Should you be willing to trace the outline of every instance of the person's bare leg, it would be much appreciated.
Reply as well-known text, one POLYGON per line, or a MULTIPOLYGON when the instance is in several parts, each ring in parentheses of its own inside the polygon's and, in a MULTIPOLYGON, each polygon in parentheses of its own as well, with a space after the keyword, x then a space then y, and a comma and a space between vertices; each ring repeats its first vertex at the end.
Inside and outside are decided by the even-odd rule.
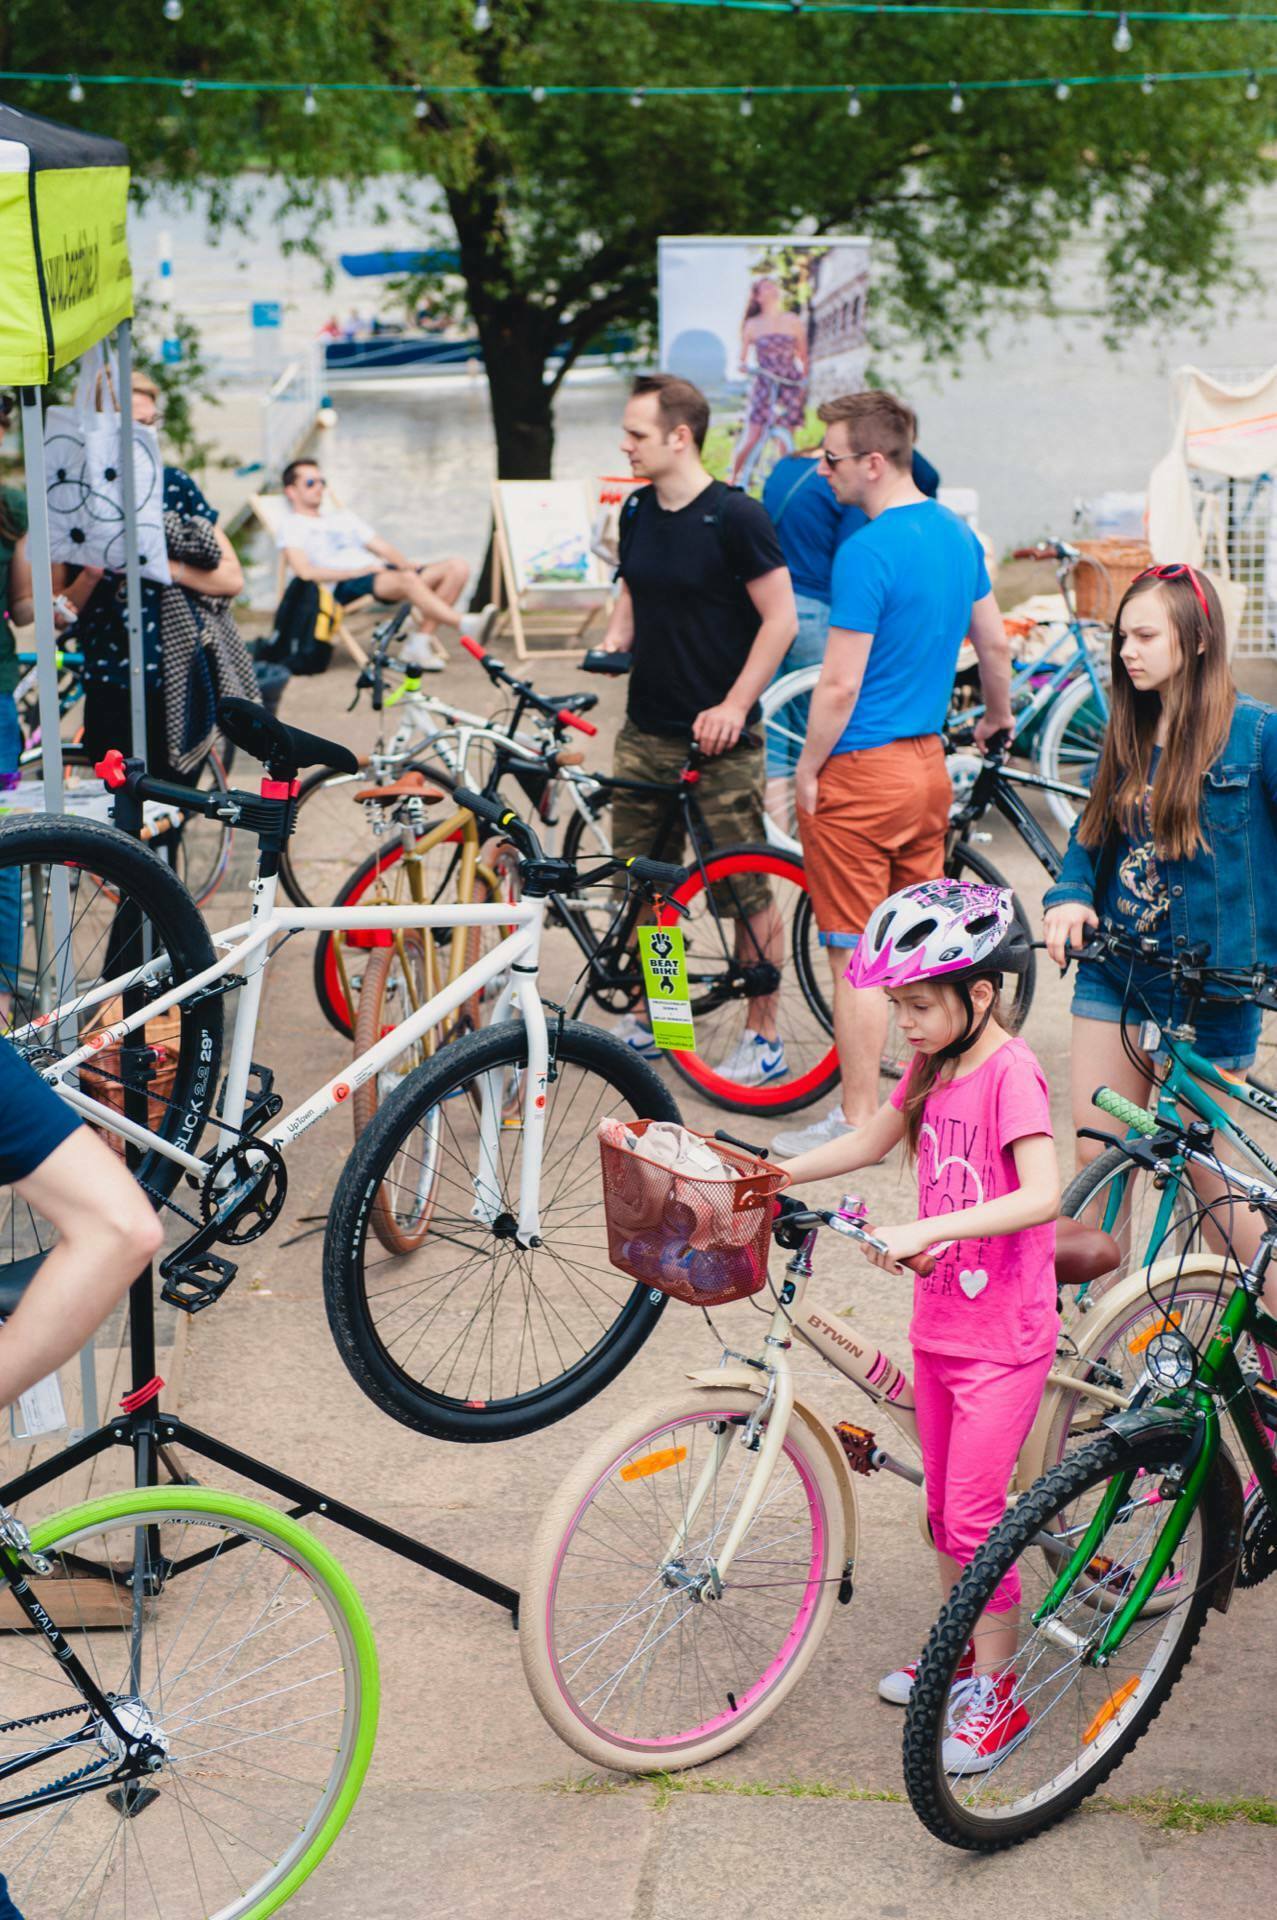
MULTIPOLYGON (((736 922, 736 957, 746 966, 762 958, 772 962, 779 969, 783 967, 783 927, 780 912, 772 900, 767 907, 736 922)), ((778 1037, 777 1016, 779 991, 749 1000, 746 1016, 748 1028, 771 1041, 778 1037)))
POLYGON ((842 1113, 852 1125, 865 1125, 880 1107, 880 1070, 889 1028, 890 1008, 885 994, 877 989, 855 989, 843 978, 849 955, 846 949, 830 948, 834 997, 834 1030, 841 1075, 842 1113))
POLYGON ((741 474, 750 454, 763 433, 765 423, 750 424, 746 435, 738 448, 733 465, 731 485, 739 484, 741 474))
MULTIPOLYGON (((1070 1063, 1072 1116, 1075 1133, 1088 1126, 1121 1133, 1118 1126, 1093 1106, 1093 1094, 1102 1085, 1141 1105, 1146 1105, 1152 1091, 1151 1064, 1136 1066, 1126 1054, 1118 1024, 1074 1016, 1072 1022, 1070 1063)), ((1107 1224, 1123 1255, 1119 1270, 1124 1272, 1136 1250, 1131 1247, 1131 1214, 1125 1205, 1117 1218, 1107 1224)), ((1076 1163, 1079 1171, 1106 1150, 1102 1142, 1076 1139, 1076 1163)), ((1086 1226, 1103 1227, 1106 1223, 1101 1216, 1104 1196, 1083 1218, 1086 1226)), ((1094 1298, 1108 1282, 1107 1278, 1091 1290, 1094 1298)), ((1133 1043, 1136 1031, 1128 1029, 1128 1037, 1133 1043)))
MULTIPOLYGON (((453 609, 453 619, 446 624, 455 625, 460 612, 460 603, 469 575, 467 563, 458 556, 450 556, 442 560, 429 563, 418 570, 417 579, 453 609)), ((439 622, 436 618, 419 619, 419 629, 432 637, 439 622)))
POLYGON ((373 590, 377 598, 390 603, 397 603, 408 599, 413 605, 423 626, 427 622, 448 626, 456 626, 460 611, 433 589, 416 573, 398 569, 389 569, 375 575, 373 590))

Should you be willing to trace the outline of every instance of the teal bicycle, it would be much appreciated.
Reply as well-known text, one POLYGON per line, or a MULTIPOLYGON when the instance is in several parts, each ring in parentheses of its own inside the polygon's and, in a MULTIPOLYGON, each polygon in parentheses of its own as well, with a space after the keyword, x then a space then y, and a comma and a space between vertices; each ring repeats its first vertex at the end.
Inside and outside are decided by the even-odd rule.
MULTIPOLYGON (((1205 947, 1191 948, 1169 962, 1157 954, 1156 943, 1105 930, 1092 934, 1078 958, 1105 959, 1130 968, 1123 1023, 1118 1029, 1124 1049, 1143 1072, 1155 1054, 1160 1062, 1152 1103, 1162 1126, 1173 1129, 1190 1120, 1201 1121, 1215 1133, 1230 1160, 1240 1161, 1260 1178, 1277 1178, 1277 1155, 1261 1146, 1245 1128, 1244 1117, 1277 1122, 1277 1092, 1252 1070, 1243 1076, 1224 1073, 1196 1049, 1196 1021, 1203 1000, 1244 999, 1277 1011, 1277 982, 1264 970, 1237 971, 1208 966, 1205 947), (1152 963, 1161 968, 1181 998, 1184 1018, 1169 1026, 1146 1019, 1135 971, 1152 963), (1127 1038, 1127 1025, 1139 1027, 1140 1060, 1127 1038)), ((1143 1151, 1117 1143, 1080 1171, 1064 1192, 1061 1212, 1112 1234, 1122 1248, 1128 1271, 1189 1247, 1220 1244, 1224 1227, 1200 1205, 1210 1190, 1210 1177, 1199 1175, 1196 1187, 1187 1167, 1173 1159, 1152 1178, 1143 1151)))
MULTIPOLYGON (((1130 1406, 1106 1416, 1102 1435, 1046 1472, 999 1524, 953 1590, 920 1661, 904 1735, 905 1778, 912 1804, 926 1826, 949 1845, 991 1852, 1025 1840, 1057 1822, 1109 1777, 1156 1718, 1186 1666, 1211 1609, 1226 1611, 1235 1586, 1255 1586, 1277 1568, 1277 1393, 1253 1369, 1252 1354, 1277 1347, 1277 1323, 1259 1303, 1277 1245, 1277 1188, 1225 1166, 1206 1123, 1164 1125, 1160 1116, 1101 1088, 1094 1104, 1132 1130, 1121 1151, 1169 1190, 1190 1167, 1263 1220, 1256 1255, 1244 1265, 1233 1256, 1220 1282, 1221 1313, 1211 1335, 1195 1343, 1171 1312, 1144 1352, 1144 1378, 1130 1406), (985 1611, 1000 1583, 1018 1578, 1019 1603, 999 1615, 996 1641, 985 1611), (1226 1419, 1254 1479, 1247 1494, 1225 1431, 1226 1419), (973 1637, 980 1678, 964 1682, 957 1672, 973 1637)), ((1220 1220, 1218 1202, 1202 1206, 1220 1220)))

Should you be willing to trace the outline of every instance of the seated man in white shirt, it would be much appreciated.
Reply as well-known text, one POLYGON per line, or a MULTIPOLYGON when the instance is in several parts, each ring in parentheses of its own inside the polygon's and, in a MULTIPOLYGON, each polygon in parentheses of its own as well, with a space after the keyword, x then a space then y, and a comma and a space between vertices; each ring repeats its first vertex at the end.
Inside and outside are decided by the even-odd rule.
POLYGON ((413 664, 432 672, 442 669, 446 657, 432 642, 437 626, 451 626, 486 645, 497 611, 491 606, 479 614, 461 614, 457 608, 470 571, 465 561, 457 557, 416 565, 349 508, 334 508, 321 513, 325 481, 313 459, 294 459, 283 472, 283 491, 290 505, 277 530, 276 542, 294 576, 330 586, 337 603, 346 605, 369 594, 386 603, 412 602, 420 640, 414 636, 404 648, 404 656, 413 664))

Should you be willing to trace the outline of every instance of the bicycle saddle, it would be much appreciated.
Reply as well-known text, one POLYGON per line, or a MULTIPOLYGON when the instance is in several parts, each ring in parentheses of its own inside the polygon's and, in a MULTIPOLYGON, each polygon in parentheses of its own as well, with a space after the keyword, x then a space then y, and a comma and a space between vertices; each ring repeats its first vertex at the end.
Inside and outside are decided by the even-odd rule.
POLYGON ((233 697, 221 701, 218 710, 218 724, 229 741, 266 766, 274 778, 292 780, 302 768, 319 764, 337 772, 352 774, 358 771, 360 763, 348 747, 283 723, 260 704, 233 697))
POLYGON ((446 796, 437 788, 429 786, 424 775, 420 771, 409 770, 398 779, 385 785, 362 788, 354 792, 353 799, 359 803, 371 801, 388 802, 413 797, 428 802, 439 802, 446 796))
POLYGON ((1089 1227, 1070 1218, 1062 1217, 1056 1221, 1056 1251, 1055 1266, 1057 1285, 1062 1289, 1076 1288, 1094 1281, 1119 1267, 1121 1260, 1120 1248, 1113 1236, 1097 1228, 1089 1227))

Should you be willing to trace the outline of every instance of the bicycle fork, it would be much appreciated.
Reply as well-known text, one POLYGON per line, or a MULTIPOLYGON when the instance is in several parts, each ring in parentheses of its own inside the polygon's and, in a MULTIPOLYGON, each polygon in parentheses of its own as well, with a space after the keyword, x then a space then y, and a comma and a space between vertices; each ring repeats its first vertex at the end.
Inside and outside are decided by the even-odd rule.
POLYGON ((543 921, 536 922, 526 960, 514 963, 493 1011, 490 1027, 510 1018, 517 1002, 527 1037, 528 1061, 512 1097, 502 1069, 482 1075, 478 1156, 473 1181, 475 1198, 471 1216, 499 1237, 512 1238, 521 1249, 541 1246, 540 1188, 550 1070, 548 1028, 538 988, 540 938, 543 921), (519 1193, 517 1220, 504 1203, 501 1169, 502 1136, 514 1131, 520 1134, 519 1193))

